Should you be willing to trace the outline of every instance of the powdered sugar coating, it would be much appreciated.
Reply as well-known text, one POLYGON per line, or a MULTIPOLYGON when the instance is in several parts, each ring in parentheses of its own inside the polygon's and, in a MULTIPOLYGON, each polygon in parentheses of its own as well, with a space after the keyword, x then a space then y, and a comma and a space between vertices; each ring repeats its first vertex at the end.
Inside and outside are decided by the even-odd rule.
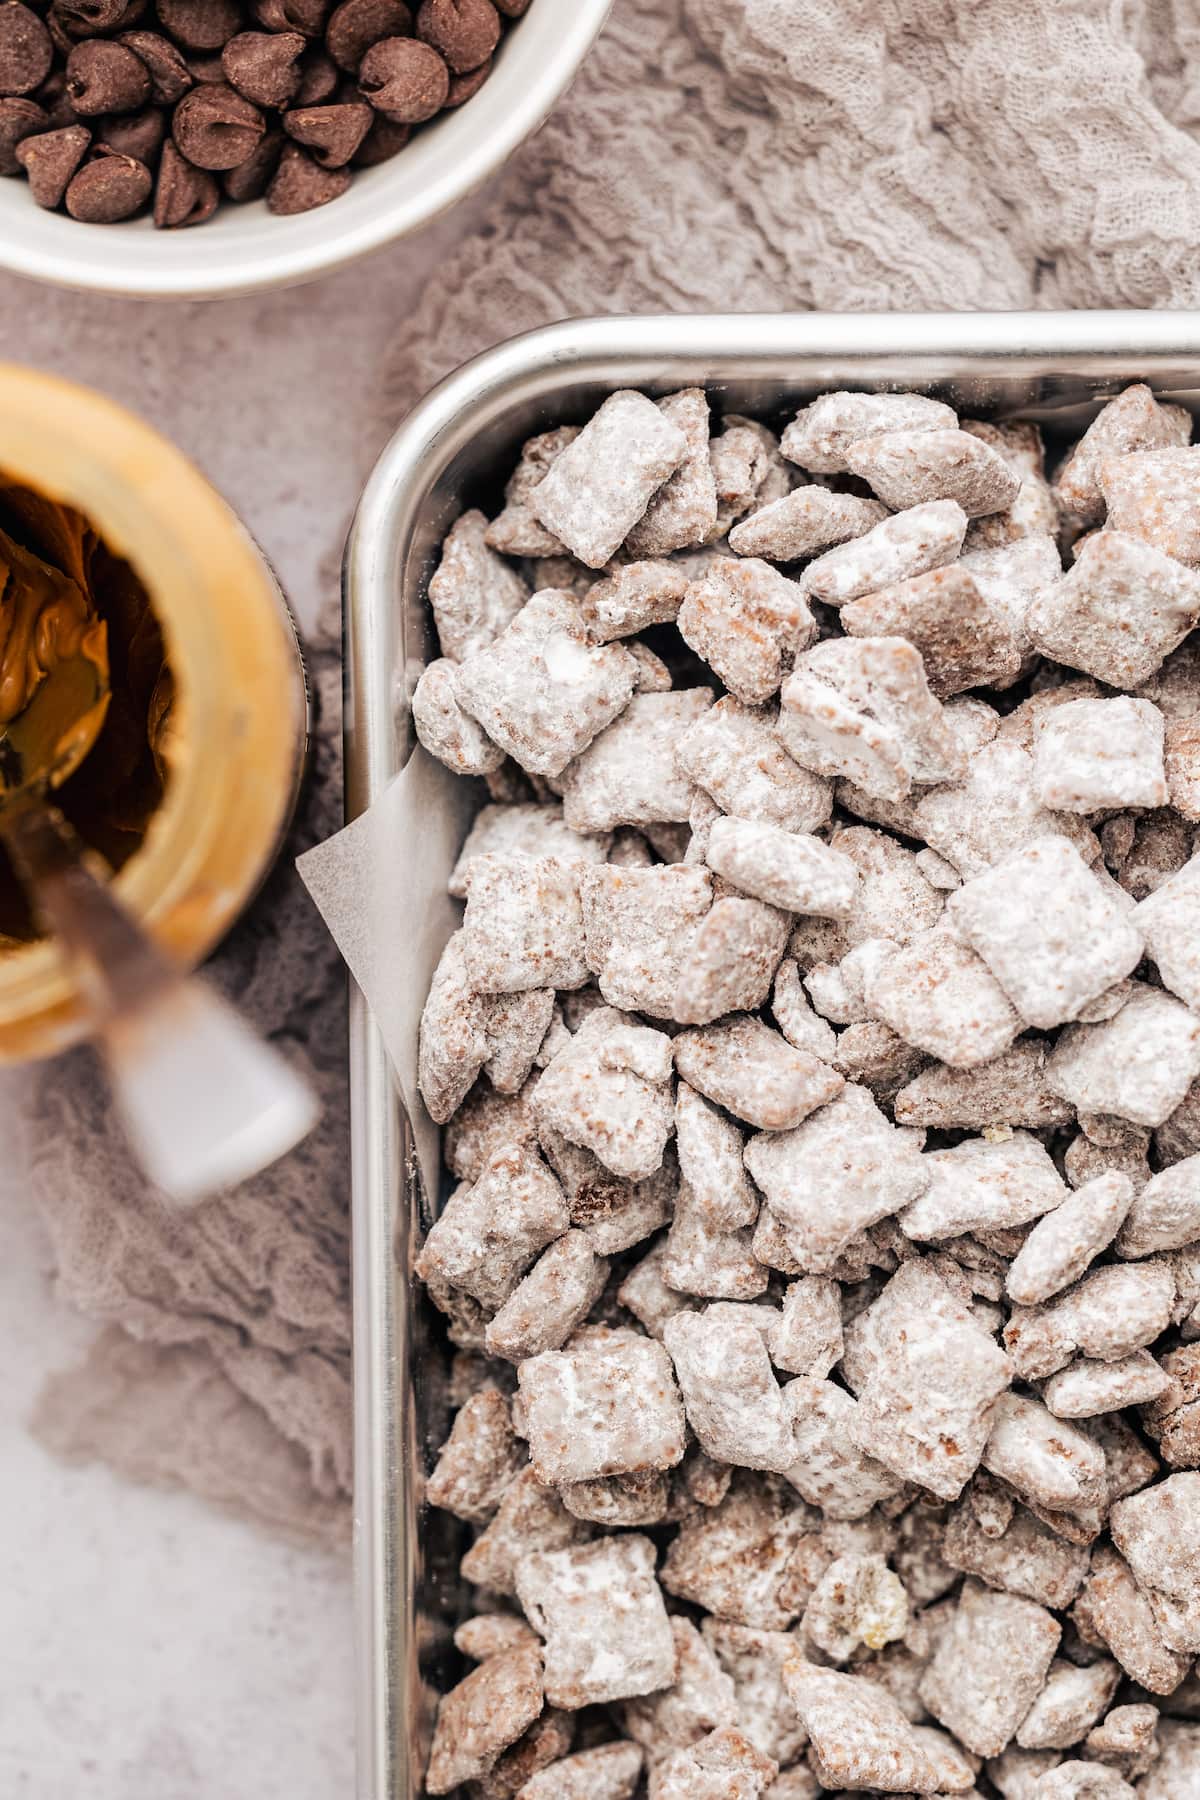
POLYGON ((1085 813, 1112 807, 1156 807, 1166 804, 1167 788, 1163 765, 1164 722, 1160 711, 1148 702, 1123 696, 1107 700, 1079 700, 1057 708, 1041 725, 1035 736, 1035 778, 1037 797, 1046 808, 1085 813))
POLYGON ((812 485, 798 485, 787 495, 771 501, 744 517, 729 533, 729 546, 738 556, 761 557, 778 562, 793 562, 860 536, 887 518, 887 510, 878 502, 812 485))
POLYGON ((1105 504, 1100 484, 1100 469, 1106 457, 1189 443, 1192 417, 1183 407, 1160 405, 1147 385, 1136 382, 1105 405, 1063 463, 1055 479, 1054 490, 1061 508, 1083 523, 1097 523, 1104 518, 1105 504))
POLYGON ((758 1800, 767 1790, 778 1770, 774 1761, 766 1757, 737 1729, 724 1726, 690 1749, 673 1752, 651 1771, 650 1800, 758 1800))
POLYGON ((711 667, 734 696, 750 706, 764 703, 774 696, 793 657, 813 643, 817 628, 801 586, 756 556, 715 558, 701 576, 689 583, 676 619, 681 636, 711 667))
POLYGON ((1136 985, 1133 994, 1115 1016, 1099 1024, 1076 1026, 1063 1033, 1047 1065, 1048 1086, 1081 1111, 1113 1114, 1141 1125, 1162 1125, 1182 1102, 1200 1071, 1200 1021, 1179 1001, 1157 989, 1136 985))
POLYGON ((671 1017, 683 1024, 707 1024, 729 1013, 755 1010, 765 1002, 776 970, 787 947, 792 921, 787 913, 753 898, 732 894, 719 897, 695 929, 684 950, 681 970, 672 1001, 671 1017))
POLYGON ((675 1063, 679 1075, 702 1094, 747 1123, 767 1132, 786 1132, 837 1095, 844 1085, 840 1076, 816 1058, 789 1045, 779 1034, 749 1015, 737 1015, 712 1026, 680 1032, 674 1041, 675 1063))
POLYGON ((871 1787, 890 1793, 935 1793, 940 1787, 939 1774, 910 1724, 890 1694, 867 1678, 817 1666, 796 1656, 784 1665, 783 1683, 808 1733, 823 1784, 856 1789, 871 1787))
POLYGON ((805 570, 802 582, 814 598, 839 607, 863 596, 953 562, 960 551, 967 525, 966 515, 953 499, 925 503, 885 517, 864 533, 816 558, 805 570))
POLYGON ((425 1781, 426 1791, 434 1795, 447 1794, 462 1782, 484 1776, 501 1754, 540 1715, 543 1705, 542 1657, 537 1649, 518 1648, 489 1658, 440 1701, 425 1781))
POLYGON ((1200 448, 1171 447, 1103 458, 1100 465, 1099 482, 1107 507, 1107 528, 1143 539, 1177 560, 1194 568, 1200 565, 1200 448))
POLYGON ((656 1554, 651 1540, 633 1533, 587 1545, 552 1551, 533 1551, 516 1566, 517 1593, 525 1613, 545 1641, 545 1691, 548 1702, 568 1710, 652 1692, 671 1683, 675 1666, 674 1640, 655 1572, 656 1554))
POLYGON ((669 1356, 659 1343, 629 1333, 591 1340, 523 1360, 517 1372, 534 1472, 543 1483, 560 1485, 604 1477, 673 1468, 684 1453, 684 1412, 669 1356))
POLYGON ((429 595, 443 657, 457 664, 489 645, 510 623, 528 599, 529 590, 519 574, 486 544, 487 521, 483 513, 473 509, 461 515, 443 542, 440 563, 429 583, 429 595))
POLYGON ((673 1018, 675 996, 696 927, 712 905, 712 882, 708 870, 681 865, 626 868, 604 865, 585 870, 580 881, 585 930, 585 956, 605 999, 614 1007, 643 1012, 660 1019, 673 1018))
POLYGON ((875 493, 894 511, 930 501, 953 499, 971 519, 1010 506, 1020 491, 1020 478, 992 447, 971 434, 948 426, 932 430, 895 430, 857 440, 846 452, 847 467, 867 481, 875 493))
POLYGON ((901 637, 920 651, 930 689, 940 700, 978 686, 1007 687, 1021 672, 1022 646, 1005 609, 995 604, 961 564, 932 570, 875 591, 842 607, 842 628, 854 637, 901 637))
POLYGON ((536 1119, 594 1154, 613 1173, 632 1181, 644 1180, 658 1170, 673 1122, 670 1086, 671 1043, 663 1034, 630 1020, 612 1008, 594 1010, 542 1074, 531 1097, 536 1119))
POLYGON ((1006 1748, 1039 1691, 1061 1637, 1061 1628, 1045 1608, 1017 1596, 994 1592, 967 1581, 949 1629, 943 1636, 921 1685, 920 1694, 933 1715, 978 1755, 997 1756, 1006 1748))
POLYGON ((1132 689, 1153 676, 1166 656, 1178 646, 1200 618, 1200 576, 1145 540, 1120 531, 1106 529, 1088 538, 1071 569, 1035 599, 1026 618, 1031 638, 1039 652, 1119 688, 1132 689))
POLYGON ((520 1790, 519 1800, 631 1800, 641 1773, 644 1758, 640 1746, 627 1742, 605 1744, 567 1757, 534 1775, 520 1790))
POLYGON ((1006 1050, 1022 1029, 1021 1020, 1003 990, 980 957, 950 931, 938 926, 924 933, 881 963, 864 985, 864 999, 872 1015, 885 1021, 901 1038, 949 1066, 965 1068, 988 1062, 1006 1050))
POLYGON ((1009 1268, 1006 1283, 1009 1296, 1020 1305, 1029 1306, 1045 1301, 1082 1276, 1094 1259, 1117 1235, 1134 1202, 1134 1186, 1128 1176, 1117 1170, 1099 1175, 1085 1182, 1036 1224, 1009 1268))
POLYGON ((1192 1008, 1200 1008, 1200 857, 1193 856, 1181 869, 1169 877, 1139 904, 1134 922, 1144 935, 1147 953, 1155 963, 1165 986, 1192 1008))
POLYGON ((617 826, 688 820, 694 788, 676 762, 675 749, 680 735, 711 706, 715 695, 708 688, 692 688, 674 692, 646 692, 635 694, 621 715, 603 730, 562 773, 563 816, 567 826, 581 833, 606 832, 617 826))
POLYGON ((537 858, 552 857, 561 862, 604 861, 609 847, 609 834, 583 835, 572 831, 563 820, 560 804, 519 803, 487 805, 477 814, 447 884, 448 892, 456 898, 466 898, 470 865, 477 856, 491 854, 537 858))
POLYGON ((510 994, 536 988, 576 988, 587 982, 589 970, 584 958, 583 914, 580 903, 577 865, 546 859, 489 855, 474 857, 468 874, 468 899, 461 937, 462 953, 468 978, 477 994, 510 994))
POLYGON ((915 394, 877 394, 841 391, 823 395, 801 410, 785 430, 780 445, 784 457, 814 472, 837 473, 848 469, 847 453, 860 439, 885 432, 910 432, 954 428, 958 422, 952 409, 944 403, 915 394))
POLYGON ((706 1454, 731 1465, 784 1473, 795 1459, 790 1419, 761 1333, 747 1322, 721 1315, 719 1309, 709 1308, 702 1313, 681 1311, 665 1324, 662 1338, 673 1360, 689 1422, 706 1454))
POLYGON ((688 438, 652 401, 629 389, 612 394, 574 440, 554 460, 546 476, 531 493, 530 504, 535 517, 582 562, 596 570, 607 564, 645 512, 651 498, 683 462, 689 451, 688 438))
POLYGON ((563 426, 530 438, 522 447, 520 458, 505 487, 505 506, 485 532, 485 542, 492 548, 509 556, 540 558, 560 556, 564 552, 562 543, 537 520, 530 505, 530 497, 555 459, 579 434, 579 427, 563 426))
POLYGON ((683 434, 687 448, 680 464, 653 496, 625 540, 626 549, 635 556, 658 556, 707 542, 717 523, 717 491, 709 455, 709 405, 704 389, 690 388, 665 397, 656 404, 663 417, 683 434))
POLYGON ((729 815, 775 824, 787 831, 813 832, 829 819, 833 798, 831 782, 798 765, 784 750, 775 733, 778 714, 771 707, 749 707, 726 695, 684 734, 677 747, 677 758, 688 775, 729 815))

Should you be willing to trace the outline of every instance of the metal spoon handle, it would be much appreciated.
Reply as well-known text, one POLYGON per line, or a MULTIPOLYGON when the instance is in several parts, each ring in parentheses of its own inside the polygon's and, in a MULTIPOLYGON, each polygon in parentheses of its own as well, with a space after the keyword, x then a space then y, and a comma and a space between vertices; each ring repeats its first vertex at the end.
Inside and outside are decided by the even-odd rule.
POLYGON ((87 850, 63 816, 51 805, 31 803, 4 815, 3 830, 20 875, 46 925, 66 952, 88 1001, 120 1110, 147 1174, 172 1200, 190 1204, 221 1188, 233 1186, 277 1159, 309 1132, 319 1115, 315 1096, 284 1059, 253 1032, 230 1006, 199 979, 178 972, 92 869, 87 850))

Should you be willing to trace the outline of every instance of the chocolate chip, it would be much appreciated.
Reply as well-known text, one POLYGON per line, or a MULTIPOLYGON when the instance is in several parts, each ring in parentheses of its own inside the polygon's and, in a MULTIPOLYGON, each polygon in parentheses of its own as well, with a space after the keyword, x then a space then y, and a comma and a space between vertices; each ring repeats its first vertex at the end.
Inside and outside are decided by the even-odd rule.
POLYGON ((37 205, 52 211, 60 205, 68 185, 87 152, 92 136, 85 126, 74 125, 25 139, 18 147, 16 154, 26 173, 32 197, 37 205))
POLYGON ((328 0, 253 0, 252 11, 256 21, 269 31, 297 31, 309 38, 321 37, 329 10, 328 0))
POLYGON ((342 0, 330 18, 326 36, 326 45, 330 55, 340 68, 350 73, 357 73, 367 49, 387 37, 402 37, 412 34, 412 17, 409 8, 399 0, 342 0))
POLYGON ((136 111, 150 99, 151 82, 148 70, 135 53, 125 45, 101 39, 88 39, 74 46, 67 61, 67 91, 78 114, 84 118, 136 111))
POLYGON ((50 12, 67 37, 76 40, 113 33, 133 26, 147 10, 148 0, 57 0, 50 12))
POLYGON ((153 108, 144 111, 98 121, 96 128, 97 139, 107 147, 136 159, 153 168, 159 159, 166 132, 166 119, 161 109, 153 108))
POLYGON ((163 30, 185 49, 204 51, 219 50, 240 28, 242 21, 237 0, 157 0, 158 17, 163 30))
POLYGON ((190 52, 186 59, 187 68, 194 84, 226 85, 226 77, 221 52, 210 52, 206 53, 190 52))
POLYGON ((283 149, 278 168, 267 189, 267 207, 273 214, 286 216, 305 212, 339 197, 349 188, 351 177, 347 169, 322 169, 297 143, 286 143, 283 149))
POLYGON ((450 81, 445 107, 449 109, 460 106, 477 93, 491 73, 494 66, 493 60, 489 58, 485 63, 465 74, 452 74, 450 81))
POLYGON ((164 144, 155 190, 153 218, 155 226, 160 229, 180 229, 206 222, 216 210, 221 194, 215 177, 189 163, 179 152, 172 141, 164 144))
POLYGON ((464 74, 476 69, 490 58, 500 37, 500 19, 492 0, 422 0, 416 22, 416 35, 437 50, 453 73, 464 74))
POLYGON ((173 116, 172 131, 177 147, 188 160, 203 169, 220 170, 235 168, 253 152, 265 128, 261 112, 231 88, 212 85, 203 85, 195 88, 178 103, 173 116))
POLYGON ((247 99, 258 106, 285 108, 297 93, 301 80, 300 58, 308 41, 299 33, 242 32, 230 39, 223 49, 222 62, 226 77, 233 87, 247 99))
POLYGON ((258 199, 263 195, 276 169, 285 140, 282 131, 272 129, 265 132, 256 149, 243 163, 223 174, 221 180, 224 191, 231 200, 240 202, 258 199))
POLYGON ((416 124, 433 117, 443 106, 449 90, 449 74, 446 63, 432 47, 412 38, 392 37, 373 45, 365 55, 359 73, 359 86, 372 105, 397 123, 416 124))
POLYGON ((370 129, 352 160, 353 166, 357 168, 374 167, 388 160, 406 145, 411 135, 411 127, 394 122, 380 113, 376 113, 370 129))
POLYGON ((147 69, 150 76, 153 99, 161 104, 172 105, 185 95, 194 83, 179 49, 166 38, 155 32, 138 30, 122 34, 119 41, 137 55, 147 69))
POLYGON ((35 12, 18 0, 0 0, 0 97, 24 96, 39 87, 49 73, 53 55, 53 44, 46 26, 35 12))
POLYGON ((78 123, 78 117, 66 88, 65 69, 55 69, 37 91, 35 97, 38 103, 46 111, 49 123, 47 129, 56 129, 78 123))
POLYGON ((529 7, 531 0, 493 0, 499 12, 511 19, 516 19, 522 17, 529 7))
POLYGON ((360 102, 296 109, 284 115, 284 126, 290 136, 308 149, 323 169, 337 169, 347 164, 359 148, 372 123, 373 113, 369 104, 360 102))
POLYGON ((332 59, 321 50, 310 49, 302 60, 302 72, 300 84, 294 99, 295 106, 303 107, 320 104, 329 99, 337 92, 339 85, 339 72, 332 59))
POLYGON ((93 159, 84 164, 69 182, 65 197, 66 208, 71 217, 84 222, 101 224, 121 222, 139 211, 149 197, 153 185, 150 171, 136 159, 106 150, 101 146, 93 159))
POLYGON ((22 166, 16 155, 16 148, 22 140, 32 135, 49 129, 48 115, 42 107, 32 100, 18 97, 0 98, 0 175, 9 176, 19 174, 22 166))

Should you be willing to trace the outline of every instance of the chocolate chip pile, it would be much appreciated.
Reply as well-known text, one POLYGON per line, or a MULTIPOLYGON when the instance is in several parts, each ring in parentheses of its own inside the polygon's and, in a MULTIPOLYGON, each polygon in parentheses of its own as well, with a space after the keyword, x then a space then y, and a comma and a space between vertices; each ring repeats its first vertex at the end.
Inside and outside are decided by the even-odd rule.
POLYGON ((1137 384, 1109 402, 1048 481, 1036 427, 968 421, 923 395, 825 394, 776 434, 750 418, 711 421, 705 393, 613 394, 590 421, 526 443, 497 517, 466 511, 448 535, 429 591, 443 654, 423 672, 412 710, 426 749, 490 789, 449 881, 466 914, 442 956, 421 1022, 420 1081, 456 1183, 416 1262, 453 1342, 454 1426, 428 1481, 428 1498, 474 1529, 461 1569, 477 1600, 454 1641, 478 1667, 440 1700, 426 1789, 484 1800, 814 1800, 820 1793, 954 1795, 1026 1800, 1194 1800, 1200 1793, 1200 861, 1200 459, 1188 414, 1137 384))
POLYGON ((35 203, 89 223, 120 223, 152 204, 154 225, 167 230, 205 223, 222 201, 264 199, 271 213, 298 214, 338 198, 349 187, 353 169, 381 164, 406 145, 413 128, 470 99, 487 79, 503 27, 526 10, 530 0, 421 0, 414 12, 400 0, 212 0, 54 0, 51 5, 0 0, 0 175, 26 175, 35 203))

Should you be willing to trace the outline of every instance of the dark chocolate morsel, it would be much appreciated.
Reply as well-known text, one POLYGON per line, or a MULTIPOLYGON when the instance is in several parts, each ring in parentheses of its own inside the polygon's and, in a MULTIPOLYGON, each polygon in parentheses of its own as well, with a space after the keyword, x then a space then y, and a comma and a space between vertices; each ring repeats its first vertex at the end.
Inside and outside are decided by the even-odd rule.
POLYGON ((412 35, 412 18, 409 8, 400 0, 343 0, 330 17, 326 37, 326 46, 330 55, 340 68, 349 73, 356 73, 367 50, 385 38, 412 35))
POLYGON ((222 52, 210 52, 204 53, 190 52, 186 60, 188 70, 195 84, 226 85, 226 76, 222 59, 222 52))
POLYGON ((349 163, 369 130, 374 115, 371 107, 363 101, 297 109, 284 114, 284 126, 290 137, 305 146, 324 170, 340 168, 349 163))
POLYGON ((203 51, 218 51, 241 27, 242 21, 240 8, 236 0, 157 0, 157 12, 162 29, 184 49, 203 51))
POLYGON ((51 210, 59 206, 70 182, 83 160, 91 141, 91 133, 83 125, 73 125, 26 139, 18 146, 17 155, 26 173, 32 197, 38 206, 51 210))
POLYGON ((19 174, 22 166, 16 154, 17 147, 23 139, 50 129, 49 117, 43 108, 33 100, 20 97, 7 97, 0 100, 0 175, 10 176, 19 174))
POLYGON ((156 184, 153 217, 155 226, 160 229, 179 229, 206 222, 217 208, 220 198, 218 182, 212 174, 197 168, 186 160, 170 140, 164 146, 156 184))
POLYGON ((476 68, 465 74, 452 74, 445 106, 448 109, 460 106, 476 94, 491 74, 494 64, 491 58, 476 68))
POLYGON ((80 41, 95 36, 112 34, 134 26, 147 10, 148 0, 55 0, 49 14, 69 40, 80 41))
POLYGON ((266 127, 261 112, 231 88, 212 84, 197 86, 177 104, 172 121, 172 133, 177 146, 185 158, 200 168, 219 171, 236 167, 252 154, 266 127))
POLYGON ((150 76, 153 99, 161 104, 172 105, 185 95, 194 83, 178 48, 165 37, 155 32, 138 30, 122 34, 119 41, 135 53, 147 69, 150 76))
POLYGON ((406 145, 411 135, 411 127, 397 123, 377 112, 367 134, 352 160, 352 166, 359 168, 374 167, 388 160, 406 145))
POLYGON ((161 108, 151 108, 141 112, 118 116, 96 122, 97 141, 113 150, 132 157, 153 168, 159 159, 166 133, 166 116, 161 108))
POLYGON ((150 73, 136 54, 125 45, 102 39, 87 39, 75 45, 66 61, 67 91, 77 113, 84 118, 138 111, 151 97, 150 73))
POLYGON ((53 55, 53 43, 47 27, 34 11, 19 0, 0 0, 0 97, 25 96, 39 87, 49 73, 53 55))
POLYGON ((268 129, 253 152, 243 163, 221 175, 221 183, 225 193, 232 200, 240 202, 255 200, 263 195, 277 167, 284 142, 284 134, 279 129, 268 129))
POLYGON ((416 34, 420 39, 434 47, 444 59, 453 74, 465 74, 479 67, 490 58, 499 40, 501 28, 499 15, 491 0, 423 0, 416 18, 416 34))
POLYGON ((92 159, 82 165, 67 187, 64 202, 71 217, 84 222, 102 224, 119 222, 131 217, 140 210, 150 196, 153 184, 150 170, 136 159, 106 150, 100 145, 92 159))
POLYGON ((322 50, 310 47, 302 60, 301 80, 293 104, 301 107, 321 104, 334 96, 340 85, 339 71, 332 59, 322 50))
POLYGON ((297 143, 285 143, 277 170, 267 189, 267 207, 273 214, 286 216, 305 212, 340 197, 349 187, 351 179, 348 169, 322 169, 297 143))
POLYGON ((252 0, 251 10, 256 21, 265 29, 273 31, 296 31, 309 38, 322 37, 329 11, 329 0, 252 0))
POLYGON ((499 12, 511 19, 520 18, 527 10, 532 0, 493 0, 499 12))
POLYGON ((395 122, 416 125, 434 116, 444 105, 449 89, 449 72, 443 59, 432 47, 412 38, 391 37, 375 44, 366 52, 359 73, 359 85, 369 102, 395 122))
POLYGON ((78 123, 78 117, 66 88, 65 68, 54 69, 34 97, 47 113, 48 121, 47 129, 57 129, 78 123))
POLYGON ((222 64, 226 78, 237 91, 255 105, 282 109, 291 103, 301 83, 299 60, 308 42, 300 33, 241 32, 229 40, 222 52, 222 64))

